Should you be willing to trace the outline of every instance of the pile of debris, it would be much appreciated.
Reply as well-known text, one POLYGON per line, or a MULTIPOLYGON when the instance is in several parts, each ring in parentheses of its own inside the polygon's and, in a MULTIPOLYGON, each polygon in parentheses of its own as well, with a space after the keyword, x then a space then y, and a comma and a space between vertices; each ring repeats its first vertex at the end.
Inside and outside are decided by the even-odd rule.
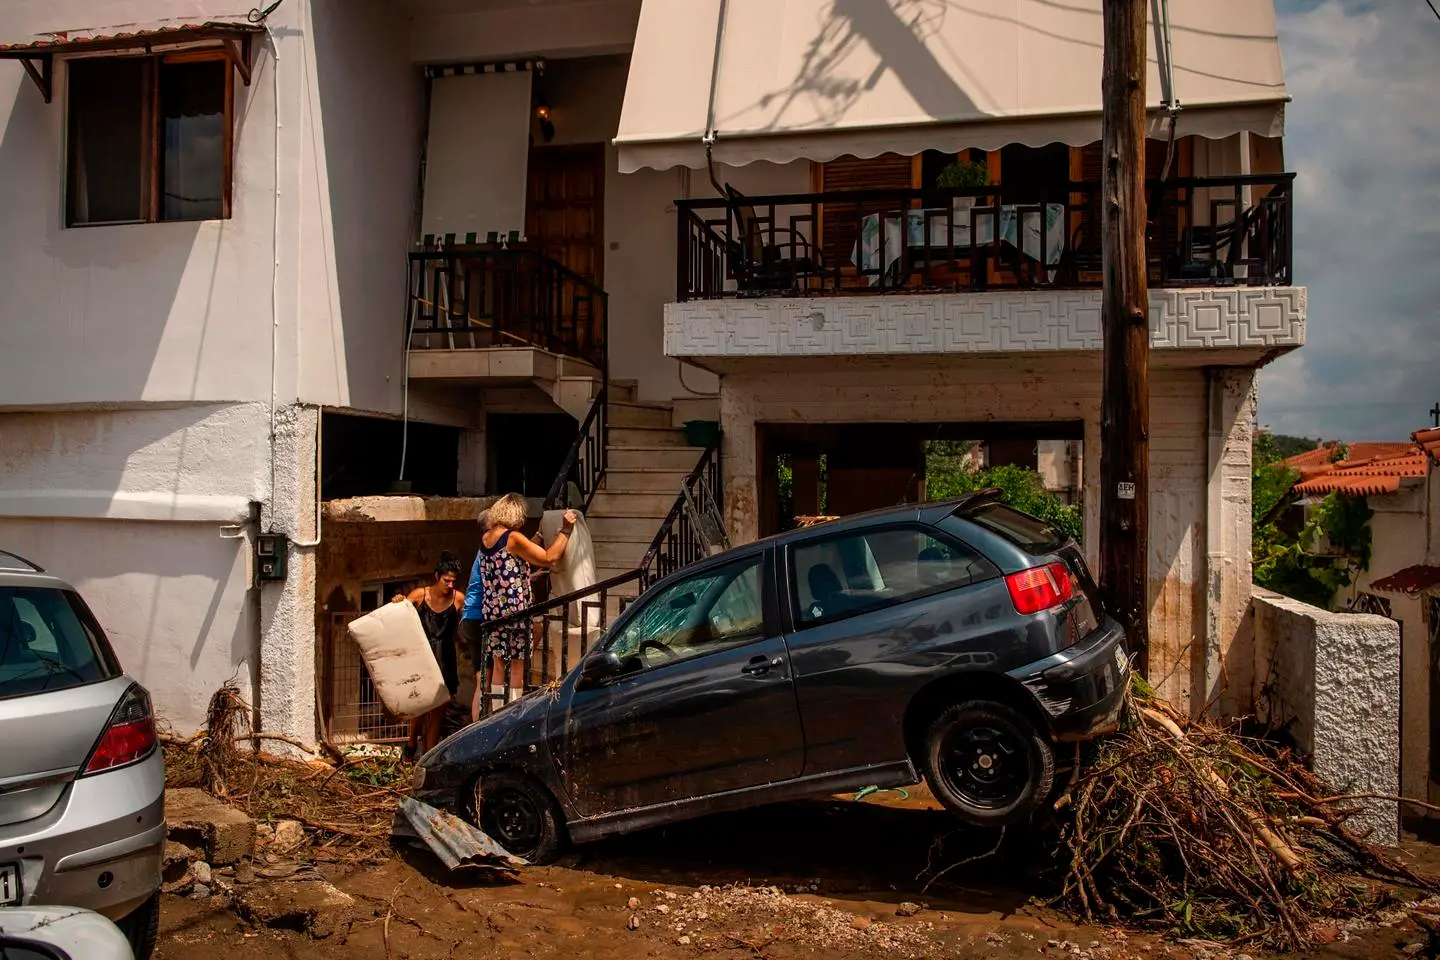
POLYGON ((1130 695, 1124 729, 1101 747, 1098 758, 1061 799, 1064 876, 1059 903, 1082 920, 1157 926, 1183 937, 1228 943, 1255 943, 1292 950, 1321 939, 1316 932, 1348 918, 1373 917, 1397 903, 1396 887, 1425 892, 1440 890, 1435 880, 1417 876, 1397 860, 1371 846, 1347 826, 1358 796, 1334 796, 1289 752, 1209 723, 1184 718, 1162 701, 1141 690, 1130 695))
POLYGON ((173 788, 195 787, 232 805, 268 829, 283 823, 294 824, 314 840, 316 858, 323 861, 376 862, 392 854, 389 838, 398 800, 407 795, 411 768, 397 756, 359 751, 348 755, 338 754, 337 762, 289 760, 255 748, 278 738, 250 731, 247 720, 250 710, 234 687, 225 686, 211 698, 206 729, 187 740, 169 739, 165 745, 167 785, 173 788))

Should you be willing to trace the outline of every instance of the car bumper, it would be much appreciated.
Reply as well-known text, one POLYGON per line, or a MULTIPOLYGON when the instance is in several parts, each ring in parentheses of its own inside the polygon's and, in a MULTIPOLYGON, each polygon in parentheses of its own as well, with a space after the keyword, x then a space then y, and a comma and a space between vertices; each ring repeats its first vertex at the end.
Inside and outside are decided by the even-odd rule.
POLYGON ((1084 643, 1010 673, 1029 690, 1049 719, 1055 741, 1079 741, 1089 739, 1118 730, 1130 670, 1124 632, 1117 623, 1109 619, 1084 643))
POLYGON ((163 756, 158 749, 149 758, 132 766, 79 779, 70 783, 61 799, 42 817, 0 828, 0 862, 19 863, 23 905, 59 905, 85 907, 116 921, 126 916, 159 890, 165 837, 163 756))

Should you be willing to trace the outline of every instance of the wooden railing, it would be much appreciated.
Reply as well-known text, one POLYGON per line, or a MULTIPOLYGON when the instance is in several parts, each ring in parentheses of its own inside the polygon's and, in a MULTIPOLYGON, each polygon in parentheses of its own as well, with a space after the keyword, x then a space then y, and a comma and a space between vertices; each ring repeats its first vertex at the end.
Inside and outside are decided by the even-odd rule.
POLYGON ((432 248, 410 253, 410 307, 407 323, 408 347, 415 350, 502 347, 533 347, 583 360, 604 371, 607 367, 607 326, 608 296, 602 288, 557 261, 532 249, 481 246, 432 248))
MULTIPOLYGON (((871 190, 762 196, 731 201, 722 198, 678 200, 677 300, 746 296, 854 294, 1008 287, 1085 287, 1101 285, 1101 184, 1095 181, 1057 183, 1045 203, 1006 204, 1004 184, 975 189, 871 190)), ((1293 173, 1150 180, 1147 252, 1151 282, 1159 286, 1292 284, 1293 173)))

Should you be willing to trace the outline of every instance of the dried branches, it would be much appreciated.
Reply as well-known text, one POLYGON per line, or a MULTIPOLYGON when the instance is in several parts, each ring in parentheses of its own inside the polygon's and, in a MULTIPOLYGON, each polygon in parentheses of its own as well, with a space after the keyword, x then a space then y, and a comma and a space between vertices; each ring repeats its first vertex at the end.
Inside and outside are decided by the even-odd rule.
POLYGON ((1087 920, 1127 920, 1164 926, 1185 935, 1217 941, 1258 941, 1289 949, 1306 944, 1316 920, 1362 915, 1382 907, 1388 895, 1383 880, 1434 890, 1434 883, 1417 877, 1358 838, 1344 824, 1356 811, 1337 806, 1309 771, 1288 754, 1203 723, 1188 724, 1159 699, 1135 697, 1129 702, 1127 729, 1107 742, 1092 770, 1076 783, 1065 806, 1063 837, 1070 858, 1060 902, 1087 920))

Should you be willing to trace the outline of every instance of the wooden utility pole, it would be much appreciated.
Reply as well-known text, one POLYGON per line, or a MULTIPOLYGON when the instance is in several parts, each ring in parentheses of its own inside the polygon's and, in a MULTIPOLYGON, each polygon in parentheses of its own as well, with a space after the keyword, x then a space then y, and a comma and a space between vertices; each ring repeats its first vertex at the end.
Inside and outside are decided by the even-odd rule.
POLYGON ((1103 0, 1103 139, 1102 214, 1103 290, 1102 303, 1103 359, 1100 525, 1101 583, 1106 609, 1124 626, 1137 667, 1144 676, 1149 668, 1147 547, 1148 535, 1149 320, 1145 242, 1146 210, 1144 158, 1147 0, 1103 0))

